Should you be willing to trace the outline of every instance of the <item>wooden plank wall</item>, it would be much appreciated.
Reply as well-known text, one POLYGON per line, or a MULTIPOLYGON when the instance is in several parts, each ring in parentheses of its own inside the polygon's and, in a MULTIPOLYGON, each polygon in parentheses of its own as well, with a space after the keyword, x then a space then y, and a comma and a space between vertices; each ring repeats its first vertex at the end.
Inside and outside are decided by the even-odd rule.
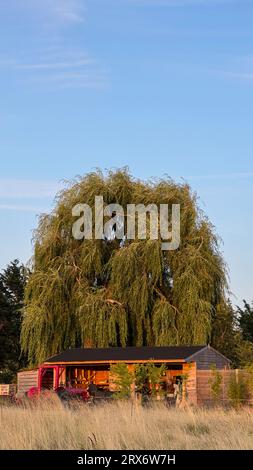
POLYGON ((186 397, 188 401, 192 404, 197 404, 197 376, 196 363, 194 362, 188 364, 188 363, 183 365, 183 375, 185 375, 186 379, 186 397))
MULTIPOLYGON (((213 376, 211 370, 197 370, 196 377, 197 402, 198 405, 206 405, 210 404, 211 405, 215 402, 211 391, 211 385, 210 380, 211 382, 213 376)), ((228 391, 229 383, 232 377, 239 377, 240 374, 247 376, 247 372, 240 370, 235 370, 229 369, 231 370, 221 370, 218 372, 222 375, 221 390, 221 394, 219 400, 220 403, 224 405, 228 404, 230 401, 228 395, 228 391)), ((252 398, 249 398, 249 402, 252 402, 252 398)))
POLYGON ((23 371, 18 373, 17 376, 17 390, 19 395, 23 395, 32 387, 37 387, 38 385, 38 369, 33 369, 35 370, 23 371))
POLYGON ((210 368, 210 364, 215 364, 216 368, 219 369, 229 368, 230 364, 230 362, 223 356, 211 347, 208 347, 198 352, 194 357, 194 361, 196 361, 198 370, 209 370, 210 368))

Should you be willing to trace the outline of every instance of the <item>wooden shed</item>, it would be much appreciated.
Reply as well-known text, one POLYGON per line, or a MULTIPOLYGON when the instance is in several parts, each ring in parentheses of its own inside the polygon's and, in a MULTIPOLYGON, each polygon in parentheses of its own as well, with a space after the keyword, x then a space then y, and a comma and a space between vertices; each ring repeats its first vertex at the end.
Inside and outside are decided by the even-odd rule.
POLYGON ((99 389, 107 391, 113 391, 115 387, 114 381, 110 370, 111 364, 126 363, 130 369, 136 364, 145 364, 150 362, 158 365, 165 364, 166 368, 164 376, 164 387, 173 386, 183 376, 187 376, 186 384, 188 400, 196 405, 198 401, 197 370, 210 370, 211 365, 215 365, 220 370, 230 369, 230 360, 214 349, 209 346, 169 346, 167 347, 127 347, 123 348, 119 347, 105 348, 78 348, 70 349, 49 358, 38 368, 37 372, 33 371, 20 373, 18 380, 18 386, 19 392, 26 390, 28 384, 37 385, 39 389, 54 389, 60 386, 75 388, 85 388, 92 383, 96 385, 99 389))
POLYGON ((29 370, 26 370, 18 372, 17 377, 17 390, 18 396, 22 396, 26 394, 32 387, 38 387, 39 371, 39 369, 33 369, 29 370))

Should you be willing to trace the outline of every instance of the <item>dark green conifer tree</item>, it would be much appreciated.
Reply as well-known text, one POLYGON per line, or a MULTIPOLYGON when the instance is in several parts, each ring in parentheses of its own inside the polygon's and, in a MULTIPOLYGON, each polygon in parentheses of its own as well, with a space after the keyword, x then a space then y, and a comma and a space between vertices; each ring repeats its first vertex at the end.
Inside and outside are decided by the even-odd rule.
POLYGON ((0 381, 3 382, 14 380, 16 371, 21 367, 26 366, 26 358, 21 358, 20 335, 22 319, 22 311, 23 305, 25 284, 26 284, 28 273, 27 269, 17 260, 13 260, 0 275, 0 381))

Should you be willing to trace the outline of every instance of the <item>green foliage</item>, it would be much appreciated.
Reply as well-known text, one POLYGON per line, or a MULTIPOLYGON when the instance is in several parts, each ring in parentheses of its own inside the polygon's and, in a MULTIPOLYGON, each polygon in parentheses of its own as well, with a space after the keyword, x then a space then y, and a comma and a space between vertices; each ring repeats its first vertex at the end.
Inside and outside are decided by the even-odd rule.
POLYGON ((221 395, 221 391, 222 391, 221 387, 222 381, 222 375, 217 368, 215 364, 214 364, 210 367, 211 369, 211 377, 209 380, 210 387, 211 391, 211 395, 214 400, 217 401, 220 399, 221 395))
POLYGON ((235 367, 244 367, 253 362, 253 307, 248 303, 244 300, 244 308, 237 307, 237 309, 234 313, 235 317, 234 325, 234 335, 231 331, 228 335, 227 347, 230 348, 231 352, 229 357, 231 358, 235 367), (229 341, 229 336, 231 338, 229 341))
POLYGON ((243 340, 242 336, 239 334, 237 334, 238 341, 236 350, 238 361, 237 359, 237 363, 240 367, 244 367, 248 365, 249 363, 253 363, 253 343, 249 341, 243 340))
POLYGON ((253 362, 250 362, 252 363, 248 363, 245 367, 245 369, 247 376, 247 380, 249 395, 251 395, 252 398, 253 396, 253 362))
POLYGON ((253 343, 253 302, 252 305, 251 305, 244 300, 244 308, 239 308, 238 306, 237 312, 239 319, 238 321, 242 334, 244 340, 249 341, 253 343))
POLYGON ((155 395, 157 393, 156 386, 158 386, 159 387, 161 380, 166 369, 166 367, 163 363, 160 367, 157 366, 153 363, 149 363, 146 365, 147 369, 147 374, 148 378, 151 388, 151 395, 155 395))
POLYGON ((236 312, 232 305, 230 301, 226 301, 223 299, 217 306, 217 307, 213 314, 212 340, 211 342, 213 347, 219 351, 231 360, 234 366, 239 366, 238 351, 238 347, 241 343, 240 333, 239 333, 238 329, 236 312))
POLYGON ((13 367, 13 364, 9 364, 7 361, 7 367, 5 368, 1 368, 0 371, 0 383, 5 384, 16 383, 17 377, 16 373, 18 369, 17 366, 13 367))
POLYGON ((22 349, 28 355, 30 363, 37 363, 59 351, 70 347, 87 345, 97 347, 107 346, 204 344, 209 341, 212 330, 214 314, 221 303, 225 303, 226 279, 225 267, 218 247, 218 240, 209 221, 199 210, 195 196, 187 184, 177 184, 169 178, 144 182, 135 179, 124 169, 104 175, 99 171, 87 175, 71 183, 57 196, 55 208, 50 215, 42 216, 34 238, 34 259, 33 272, 26 287, 25 300, 26 305, 22 329, 22 349), (137 240, 121 240, 113 239, 76 241, 72 236, 72 207, 78 203, 87 203, 94 209, 95 195, 103 195, 104 204, 119 203, 126 212, 126 204, 177 203, 181 204, 181 244, 178 250, 162 252, 160 240, 137 240))
POLYGON ((134 380, 134 375, 128 368, 127 364, 123 363, 117 363, 119 364, 112 365, 110 369, 110 373, 111 372, 113 377, 114 377, 113 381, 117 388, 117 392, 115 392, 114 397, 117 399, 126 399, 130 398, 131 394, 131 385, 133 384, 134 380))
POLYGON ((232 406, 236 407, 236 408, 240 406, 241 405, 245 404, 245 402, 249 397, 249 392, 247 380, 242 372, 238 370, 239 371, 236 371, 231 375, 230 380, 228 386, 228 396, 231 401, 232 406))
POLYGON ((0 283, 0 335, 1 333, 0 340, 0 369, 1 373, 0 378, 0 382, 5 382, 1 378, 3 371, 9 364, 9 352, 11 348, 10 333, 13 329, 12 320, 11 322, 12 313, 12 309, 3 292, 3 287, 0 283))
POLYGON ((145 364, 140 364, 136 365, 135 370, 135 381, 136 391, 140 392, 143 395, 156 395, 157 392, 156 385, 158 388, 163 376, 166 369, 166 365, 157 366, 153 363, 149 363, 145 364))
POLYGON ((155 303, 153 310, 153 327, 155 344, 158 346, 175 345, 179 344, 178 331, 176 326, 177 322, 177 315, 178 313, 176 307, 172 305, 165 299, 158 298, 155 303))
POLYGON ((20 367, 25 367, 26 363, 25 359, 20 357, 21 353, 20 346, 20 334, 21 326, 24 290, 27 280, 28 273, 24 266, 17 260, 13 260, 0 275, 0 382, 3 383, 15 380, 16 372, 20 367))
POLYGON ((135 390, 143 395, 148 395, 149 393, 149 388, 148 375, 147 368, 145 364, 139 364, 135 366, 135 390))
POLYGON ((224 300, 218 304, 216 309, 213 314, 212 331, 212 346, 229 358, 231 360, 234 367, 245 367, 248 363, 253 362, 253 343, 251 335, 251 331, 253 319, 253 311, 249 304, 244 301, 245 309, 234 308, 230 301, 225 301, 224 300))

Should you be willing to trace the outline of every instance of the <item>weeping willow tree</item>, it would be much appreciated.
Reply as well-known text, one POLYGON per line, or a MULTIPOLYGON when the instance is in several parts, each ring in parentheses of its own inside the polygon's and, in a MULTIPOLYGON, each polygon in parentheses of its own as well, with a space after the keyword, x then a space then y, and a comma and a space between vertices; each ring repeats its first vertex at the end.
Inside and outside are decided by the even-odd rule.
POLYGON ((194 345, 206 343, 211 338, 212 328, 220 303, 224 304, 226 288, 226 273, 217 238, 209 221, 199 209, 196 196, 186 183, 179 184, 168 178, 144 182, 133 178, 126 169, 104 173, 96 171, 67 184, 66 188, 58 194, 52 214, 41 216, 34 238, 33 270, 26 289, 24 314, 21 338, 23 352, 27 354, 31 363, 36 363, 57 352, 70 347, 89 346, 98 347, 136 345, 194 345), (72 235, 73 216, 72 209, 78 203, 86 203, 93 208, 96 195, 103 195, 104 204, 118 203, 126 210, 127 204, 181 204, 181 242, 179 248, 173 251, 161 251, 161 240, 118 239, 112 237, 99 240, 76 240, 72 235))

